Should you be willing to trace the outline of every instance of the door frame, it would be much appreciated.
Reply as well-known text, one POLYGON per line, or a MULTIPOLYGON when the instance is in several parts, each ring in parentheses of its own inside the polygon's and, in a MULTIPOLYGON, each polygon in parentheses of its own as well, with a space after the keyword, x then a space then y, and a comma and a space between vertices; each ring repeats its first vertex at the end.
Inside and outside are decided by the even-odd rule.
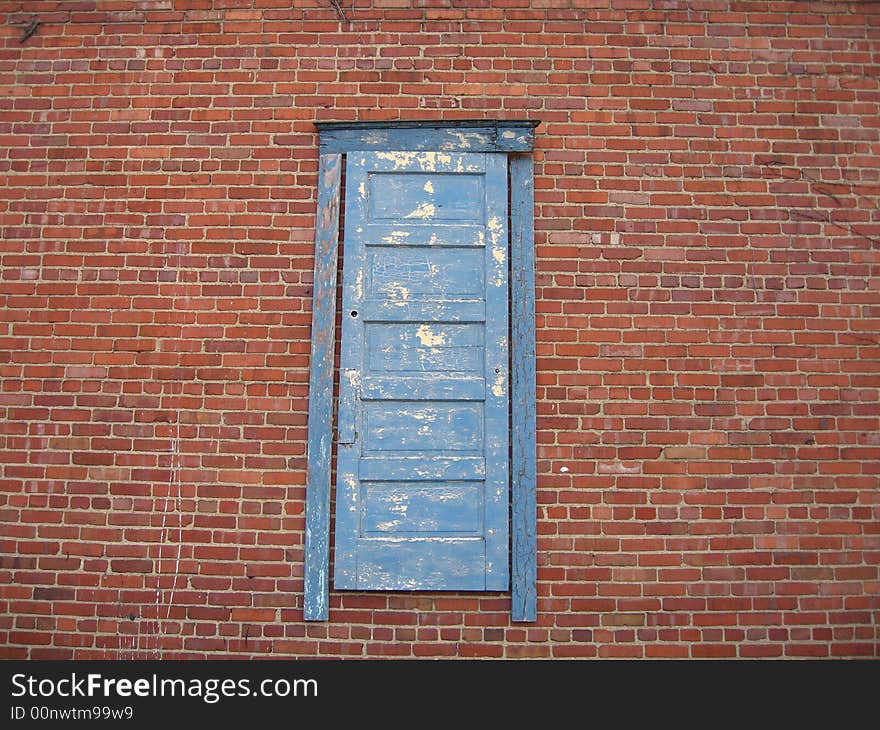
POLYGON ((329 588, 331 464, 333 440, 333 388, 335 379, 334 354, 342 170, 346 153, 360 151, 488 152, 508 155, 509 229, 511 330, 510 343, 511 462, 510 467, 511 517, 511 618, 519 623, 537 620, 536 468, 535 285, 533 159, 535 121, 475 120, 467 121, 393 122, 316 122, 320 139, 315 244, 308 425, 303 612, 306 621, 326 621, 329 617, 329 588))

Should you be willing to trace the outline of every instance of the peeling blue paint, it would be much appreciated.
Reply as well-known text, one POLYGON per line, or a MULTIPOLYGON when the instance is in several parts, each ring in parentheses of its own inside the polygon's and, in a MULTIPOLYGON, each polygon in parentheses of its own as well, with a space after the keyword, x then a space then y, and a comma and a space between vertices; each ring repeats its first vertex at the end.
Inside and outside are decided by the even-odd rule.
POLYGON ((362 590, 505 590, 512 583, 512 620, 533 621, 536 617, 536 536, 534 282, 532 159, 528 153, 533 148, 535 122, 464 121, 460 122, 322 123, 316 247, 316 267, 310 388, 304 619, 328 619, 330 452, 332 432, 333 353, 340 163, 344 154, 348 169, 342 361, 338 421, 337 523, 334 586, 362 590), (507 323, 508 285, 514 321, 507 323), (508 555, 508 530, 513 528, 512 554, 508 555), (511 210, 507 211, 508 158, 511 210), (513 371, 506 372, 509 345, 513 371))
POLYGON ((337 123, 332 122, 315 124, 320 133, 322 152, 350 152, 354 150, 380 150, 462 152, 530 152, 534 145, 534 132, 537 122, 529 121, 487 120, 461 120, 463 121, 399 122, 394 124, 365 122, 337 123))
POLYGON ((512 617, 514 621, 529 622, 537 619, 537 515, 536 492, 536 384, 534 211, 533 161, 530 155, 510 155, 511 212, 511 307, 512 329, 511 345, 512 379, 512 445, 511 456, 512 520, 512 617))
POLYGON ((353 410, 340 410, 340 429, 356 433, 355 443, 340 445, 337 467, 335 589, 381 590, 399 586, 409 589, 506 590, 508 583, 508 423, 507 264, 506 257, 507 185, 506 156, 420 152, 385 152, 350 154, 346 175, 346 251, 343 284, 343 326, 340 367, 343 372, 358 371, 357 390, 345 377, 340 380, 340 401, 359 401, 353 410), (477 267, 458 282, 454 262, 461 239, 482 244, 468 260, 477 267), (408 317, 387 321, 383 313, 403 301, 408 317), (385 240, 388 226, 397 231, 403 243, 385 240), (432 387, 438 373, 442 373, 443 389, 432 387), (458 235, 448 240, 447 227, 456 227, 458 235), (354 417, 354 425, 342 424, 342 418, 354 417))
POLYGON ((328 616, 330 495, 332 438, 333 374, 339 215, 342 156, 338 154, 327 154, 320 157, 313 303, 307 465, 307 499, 305 545, 304 620, 326 620, 328 616))

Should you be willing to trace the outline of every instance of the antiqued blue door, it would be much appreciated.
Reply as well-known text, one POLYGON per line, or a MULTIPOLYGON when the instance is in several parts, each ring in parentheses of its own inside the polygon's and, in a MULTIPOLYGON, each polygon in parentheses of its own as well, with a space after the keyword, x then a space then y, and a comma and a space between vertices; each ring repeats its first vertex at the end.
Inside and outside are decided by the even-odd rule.
POLYGON ((337 473, 334 584, 336 589, 505 590, 508 585, 508 484, 509 480, 508 369, 507 156, 501 153, 353 152, 347 157, 337 473))

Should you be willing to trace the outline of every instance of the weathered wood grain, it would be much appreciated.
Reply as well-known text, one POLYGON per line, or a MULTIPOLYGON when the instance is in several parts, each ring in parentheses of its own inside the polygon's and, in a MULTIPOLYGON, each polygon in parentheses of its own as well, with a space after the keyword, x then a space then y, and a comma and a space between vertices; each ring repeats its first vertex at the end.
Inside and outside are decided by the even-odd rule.
POLYGON ((310 621, 326 621, 329 613, 329 547, 334 357, 340 190, 342 154, 321 154, 317 202, 315 264, 313 291, 313 308, 309 392, 304 597, 304 619, 310 621))
POLYGON ((530 622, 537 618, 536 412, 535 407, 536 390, 535 299, 534 209, 533 164, 531 155, 510 155, 511 214, 511 301, 512 333, 511 350, 512 372, 512 455, 511 460, 512 500, 512 617, 514 621, 530 622))
POLYGON ((386 123, 360 122, 328 123, 315 123, 320 133, 322 152, 347 152, 355 150, 390 150, 413 151, 468 152, 526 152, 532 150, 534 143, 534 130, 538 123, 533 121, 479 120, 464 121, 400 122, 391 127, 386 123))
POLYGON ((354 433, 353 444, 340 440, 337 467, 336 524, 333 585, 337 589, 384 590, 396 587, 412 590, 506 590, 509 584, 509 512, 507 155, 419 151, 350 152, 346 170, 346 217, 340 388, 340 432, 354 433))

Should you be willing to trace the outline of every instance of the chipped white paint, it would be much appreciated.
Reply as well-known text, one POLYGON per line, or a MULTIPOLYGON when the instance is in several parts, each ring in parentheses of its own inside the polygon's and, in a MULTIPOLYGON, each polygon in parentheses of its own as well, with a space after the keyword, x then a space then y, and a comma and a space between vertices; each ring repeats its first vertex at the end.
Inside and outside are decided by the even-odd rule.
POLYGON ((378 531, 387 532, 391 531, 404 524, 406 519, 409 505, 406 501, 408 495, 400 494, 393 494, 387 496, 393 503, 388 507, 388 511, 395 514, 398 518, 378 523, 377 526, 378 531))
POLYGON ((435 217, 436 213, 436 206, 431 203, 422 203, 414 210, 405 216, 406 219, 420 219, 424 220, 435 217))
POLYGON ((416 333, 423 346, 430 347, 434 347, 446 344, 446 336, 444 332, 435 333, 427 324, 421 324, 416 333))
POLYGON ((432 180, 428 180, 423 187, 424 191, 432 195, 435 191, 432 180))
POLYGON ((425 153, 430 156, 429 164, 433 166, 429 170, 435 170, 438 163, 442 165, 451 165, 452 159, 450 155, 437 152, 425 153))
POLYGON ((492 255, 499 266, 496 269, 492 282, 493 286, 500 287, 504 285, 503 267, 506 261, 506 241, 502 240, 502 235, 504 228, 502 223, 499 217, 493 216, 487 223, 487 228, 490 232, 491 248, 492 255))
POLYGON ((455 173, 472 173, 474 172, 479 173, 483 171, 483 167, 479 164, 465 162, 461 156, 459 156, 456 162, 455 173))
POLYGON ((497 375, 495 381, 491 387, 492 393, 497 397, 503 397, 505 392, 505 377, 503 372, 497 375))
POLYGON ((365 200, 367 198, 367 194, 365 182, 362 181, 359 186, 358 190, 361 197, 361 198, 365 200))
POLYGON ((409 288, 398 282, 392 282, 382 287, 380 291, 386 294, 391 304, 399 306, 405 305, 409 300, 411 292, 409 288))
POLYGON ((363 299, 364 293, 364 271, 360 270, 357 275, 354 288, 355 290, 355 298, 359 301, 363 299))
POLYGON ((361 374, 359 370, 353 369, 347 369, 345 372, 346 377, 349 382, 349 384, 352 388, 356 388, 360 386, 361 382, 361 374))
POLYGON ((351 496, 351 497, 348 501, 348 511, 355 514, 359 512, 359 506, 357 497, 358 485, 355 476, 351 474, 347 474, 345 477, 345 482, 351 496))
POLYGON ((369 132, 365 135, 364 139, 367 144, 372 145, 381 145, 387 143, 387 134, 381 132, 377 132, 369 132))
POLYGON ((420 410, 418 411, 403 411, 408 415, 417 420, 430 423, 436 421, 437 417, 436 411, 430 410, 420 410))
POLYGON ((407 237, 411 235, 411 231, 403 231, 393 230, 389 235, 382 238, 382 241, 390 245, 397 245, 403 243, 407 237))
POLYGON ((458 148, 463 150, 472 148, 471 139, 479 136, 477 135, 460 132, 450 131, 447 133, 458 140, 458 148))
POLYGON ((405 167, 413 161, 416 153, 412 152, 379 152, 375 154, 377 158, 393 163, 396 170, 405 167))
POLYGON ((432 172, 437 170, 438 165, 451 165, 452 159, 450 155, 439 152, 410 152, 394 151, 392 152, 380 152, 375 154, 378 158, 392 163, 395 170, 404 169, 417 164, 422 171, 432 172))

